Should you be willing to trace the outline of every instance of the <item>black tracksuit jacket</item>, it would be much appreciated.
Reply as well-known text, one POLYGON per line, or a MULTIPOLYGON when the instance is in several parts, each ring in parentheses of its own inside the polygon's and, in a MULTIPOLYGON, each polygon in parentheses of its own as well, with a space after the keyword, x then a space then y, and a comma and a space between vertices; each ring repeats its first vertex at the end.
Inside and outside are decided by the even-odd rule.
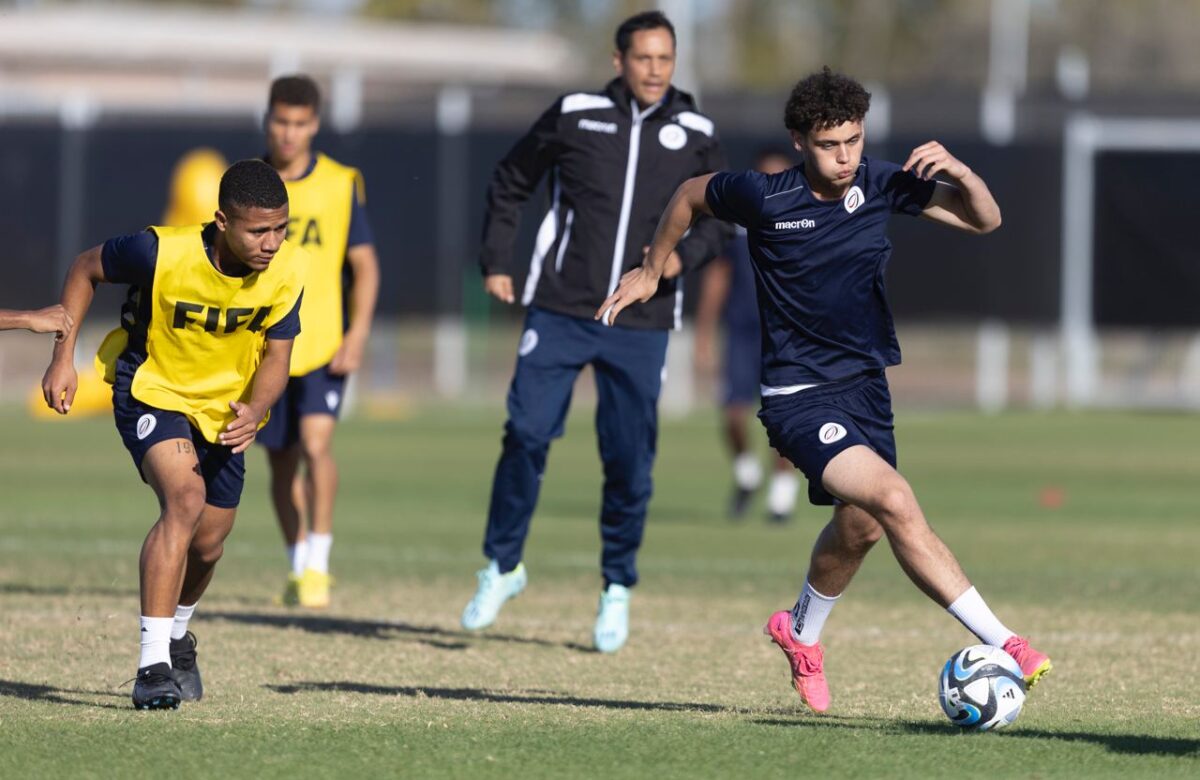
MULTIPOLYGON (((614 79, 602 92, 563 94, 497 164, 488 190, 481 259, 483 274, 517 275, 513 252, 521 208, 547 172, 550 204, 539 230, 521 302, 571 316, 589 318, 614 289, 623 273, 643 263, 643 248, 649 245, 659 220, 677 186, 690 177, 724 169, 725 162, 712 121, 697 112, 693 97, 672 87, 658 105, 641 112, 622 80, 614 79)), ((645 329, 679 328, 684 287, 680 278, 663 281, 652 300, 624 310, 617 325, 645 329)), ((717 220, 702 216, 677 247, 686 274, 720 252, 731 235, 730 227, 717 220)))

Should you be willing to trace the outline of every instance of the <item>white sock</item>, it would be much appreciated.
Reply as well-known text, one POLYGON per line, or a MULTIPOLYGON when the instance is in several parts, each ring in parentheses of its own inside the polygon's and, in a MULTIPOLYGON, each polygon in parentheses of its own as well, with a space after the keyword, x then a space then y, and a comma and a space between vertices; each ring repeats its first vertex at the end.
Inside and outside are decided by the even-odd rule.
POLYGON ((1003 647, 1004 643, 1015 634, 1002 624, 986 604, 973 585, 955 600, 947 609, 957 619, 983 643, 997 647, 1003 647))
POLYGON ((177 607, 170 636, 171 640, 178 640, 183 638, 187 631, 189 621, 193 614, 196 608, 195 604, 188 606, 180 604, 177 607))
POLYGON ((762 479, 762 469, 756 454, 747 452, 736 456, 733 463, 734 480, 738 488, 745 491, 754 491, 760 486, 762 479))
POLYGON ((792 632, 795 639, 802 644, 812 645, 817 643, 826 620, 838 598, 826 596, 813 589, 806 579, 804 586, 792 611, 792 632))
POLYGON ((307 538, 299 540, 295 545, 288 545, 286 549, 292 572, 297 577, 301 576, 307 563, 309 545, 307 538))
POLYGON ((326 534, 310 533, 307 538, 308 542, 308 550, 306 568, 327 574, 329 570, 329 557, 333 539, 332 534, 326 534))
POLYGON ((769 513, 782 516, 790 515, 794 511, 800 483, 794 471, 775 472, 771 480, 767 497, 767 505, 769 513))
POLYGON ((174 618, 170 617, 152 617, 140 616, 141 653, 138 668, 140 669, 158 663, 170 664, 169 644, 174 618))

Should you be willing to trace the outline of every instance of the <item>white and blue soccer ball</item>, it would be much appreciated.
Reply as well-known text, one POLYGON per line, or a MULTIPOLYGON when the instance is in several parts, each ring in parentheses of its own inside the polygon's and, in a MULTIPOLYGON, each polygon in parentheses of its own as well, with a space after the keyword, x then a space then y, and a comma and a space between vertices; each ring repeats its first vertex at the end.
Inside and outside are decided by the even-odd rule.
POLYGON ((958 651, 945 664, 939 677, 939 698, 943 710, 952 723, 966 730, 986 731, 1005 727, 1015 721, 1021 711, 1027 694, 1021 669, 1015 660, 1000 648, 987 645, 973 645, 958 651))

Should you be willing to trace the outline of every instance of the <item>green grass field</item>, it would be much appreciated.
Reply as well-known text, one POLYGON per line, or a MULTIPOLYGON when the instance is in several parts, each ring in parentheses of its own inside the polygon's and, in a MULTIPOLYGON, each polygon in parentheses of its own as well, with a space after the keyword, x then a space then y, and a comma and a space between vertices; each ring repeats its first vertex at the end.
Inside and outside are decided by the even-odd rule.
POLYGON ((629 645, 612 658, 588 650, 599 586, 597 513, 600 479, 589 409, 580 409, 553 451, 527 554, 530 588, 483 635, 465 635, 456 621, 474 586, 484 512, 499 441, 500 412, 438 410, 400 422, 349 421, 339 435, 343 482, 334 555, 335 604, 327 613, 291 612, 270 603, 283 584, 284 556, 266 500, 262 453, 252 453, 242 511, 213 585, 194 618, 207 696, 175 712, 134 712, 128 699, 137 653, 137 553, 157 509, 107 420, 36 424, 8 411, 0 421, 0 778, 160 774, 168 776, 655 777, 1198 777, 1200 768, 1200 415, 900 415, 900 461, 931 519, 1000 616, 1054 656, 1056 671, 1032 693, 1020 720, 1005 733, 958 735, 939 712, 934 681, 943 660, 974 639, 907 582, 886 547, 877 549, 833 615, 824 635, 834 703, 826 716, 809 715, 788 684, 786 661, 759 631, 770 611, 790 606, 803 579, 809 547, 827 512, 806 506, 789 528, 770 527, 757 516, 737 526, 725 521, 726 468, 710 415, 665 424, 629 645), (1062 490, 1061 507, 1042 506, 1045 488, 1062 490))

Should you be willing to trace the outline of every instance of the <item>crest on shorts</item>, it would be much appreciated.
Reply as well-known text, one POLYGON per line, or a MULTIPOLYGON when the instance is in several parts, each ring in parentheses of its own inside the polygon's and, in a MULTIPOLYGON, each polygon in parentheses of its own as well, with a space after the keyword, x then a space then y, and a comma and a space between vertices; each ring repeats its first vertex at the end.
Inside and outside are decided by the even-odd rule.
POLYGON ((141 416, 138 421, 136 428, 136 433, 138 440, 144 440, 155 430, 157 423, 157 418, 152 414, 148 413, 141 416))
POLYGON ((863 191, 856 184, 847 192, 843 199, 843 206, 848 213, 852 213, 858 209, 864 202, 865 198, 863 191))
POLYGON ((821 426, 818 436, 821 444, 832 444, 844 438, 847 434, 847 430, 838 423, 828 422, 821 426))
POLYGON ((537 331, 531 328, 523 332, 518 349, 518 355, 522 357, 526 356, 536 349, 539 339, 537 331))
POLYGON ((326 391, 325 400, 328 409, 332 412, 337 410, 340 400, 340 394, 335 390, 326 391))

